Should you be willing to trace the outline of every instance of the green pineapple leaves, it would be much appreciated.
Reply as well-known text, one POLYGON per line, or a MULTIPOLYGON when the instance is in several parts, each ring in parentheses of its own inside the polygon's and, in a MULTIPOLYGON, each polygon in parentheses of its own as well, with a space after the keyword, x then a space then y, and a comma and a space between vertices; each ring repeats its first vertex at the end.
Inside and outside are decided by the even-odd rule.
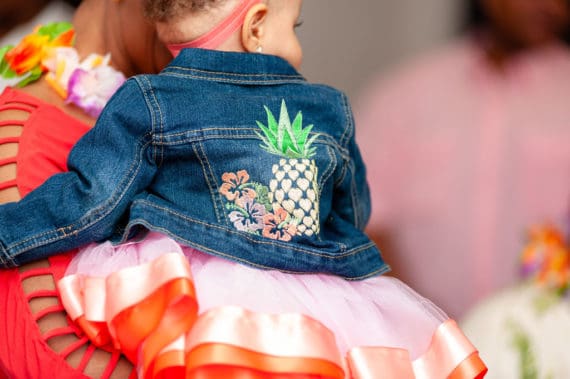
POLYGON ((267 126, 258 121, 255 121, 263 133, 256 132, 263 142, 260 146, 270 153, 278 155, 287 158, 311 158, 316 152, 316 147, 311 146, 319 135, 318 133, 309 138, 313 125, 308 126, 303 128, 302 121, 302 114, 300 110, 291 124, 291 122, 286 105, 285 100, 282 100, 279 121, 277 121, 270 109, 266 106, 264 106, 268 119, 267 126))

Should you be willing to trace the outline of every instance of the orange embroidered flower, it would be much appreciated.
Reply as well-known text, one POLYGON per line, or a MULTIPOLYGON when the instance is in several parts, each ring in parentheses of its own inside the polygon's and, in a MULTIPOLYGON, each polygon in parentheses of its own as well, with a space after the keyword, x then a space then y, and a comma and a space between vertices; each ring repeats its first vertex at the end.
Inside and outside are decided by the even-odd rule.
POLYGON ((246 170, 241 170, 236 173, 224 173, 222 176, 223 183, 220 188, 220 193, 226 197, 230 201, 235 201, 240 206, 242 206, 244 198, 253 199, 257 198, 255 190, 245 185, 249 180, 249 175, 246 170))
POLYGON ((297 225, 295 224, 286 210, 282 208, 276 208, 274 213, 266 214, 263 219, 265 225, 262 234, 264 237, 287 242, 291 240, 293 236, 297 234, 297 225))

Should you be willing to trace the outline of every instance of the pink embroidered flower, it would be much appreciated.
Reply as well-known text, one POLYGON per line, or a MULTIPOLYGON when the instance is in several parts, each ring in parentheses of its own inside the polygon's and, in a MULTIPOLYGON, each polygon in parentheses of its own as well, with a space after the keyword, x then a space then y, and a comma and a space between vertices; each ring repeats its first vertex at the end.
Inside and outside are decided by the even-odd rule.
POLYGON ((254 189, 247 186, 246 185, 249 180, 249 175, 246 170, 241 170, 236 173, 224 173, 222 176, 223 183, 220 188, 220 193, 226 197, 230 201, 235 201, 237 205, 243 208, 244 206, 245 199, 255 199, 257 195, 254 189))
POLYGON ((293 223, 289 214, 284 208, 277 208, 274 213, 270 213, 265 215, 263 220, 265 225, 262 234, 264 237, 287 242, 291 240, 293 236, 297 234, 297 225, 293 223))
POLYGON ((240 231, 251 232, 256 232, 264 228, 264 217, 266 213, 265 207, 244 195, 243 200, 243 206, 240 210, 235 210, 228 215, 235 228, 240 231))
POLYGON ((74 71, 69 80, 67 101, 76 105, 83 109, 90 115, 94 117, 98 117, 108 100, 123 83, 126 80, 123 74, 106 65, 99 65, 90 70, 86 70, 81 67, 74 71))

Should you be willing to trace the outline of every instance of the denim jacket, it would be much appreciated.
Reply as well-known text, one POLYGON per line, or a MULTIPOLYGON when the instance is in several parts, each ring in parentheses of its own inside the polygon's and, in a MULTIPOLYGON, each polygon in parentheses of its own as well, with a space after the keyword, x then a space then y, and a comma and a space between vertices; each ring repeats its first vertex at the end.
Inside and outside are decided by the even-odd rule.
POLYGON ((110 100, 94 128, 83 137, 71 151, 68 161, 69 172, 55 175, 21 201, 0 207, 0 264, 5 267, 15 266, 89 243, 106 239, 124 241, 145 230, 153 230, 169 235, 181 243, 202 251, 256 267, 296 273, 316 272, 333 274, 349 279, 361 279, 389 271, 377 248, 362 231, 371 212, 364 165, 355 142, 353 117, 346 96, 328 86, 309 84, 285 61, 275 56, 186 49, 159 75, 143 75, 129 79, 110 100))

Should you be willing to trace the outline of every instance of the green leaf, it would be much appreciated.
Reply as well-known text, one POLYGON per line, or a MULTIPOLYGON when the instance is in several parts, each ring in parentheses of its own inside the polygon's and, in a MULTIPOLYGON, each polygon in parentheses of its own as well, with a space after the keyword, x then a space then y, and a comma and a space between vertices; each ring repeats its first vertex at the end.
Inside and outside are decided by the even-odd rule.
POLYGON ((272 142, 273 144, 276 139, 276 136, 274 131, 271 130, 264 125, 258 121, 257 122, 258 127, 262 130, 268 141, 272 142))
POLYGON ((255 191, 257 195, 256 200, 257 202, 265 207, 266 211, 271 211, 272 204, 271 203, 269 199, 269 188, 266 186, 256 182, 252 182, 255 191))
POLYGON ((71 23, 67 22, 53 22, 55 23, 50 23, 42 26, 38 31, 38 35, 47 36, 52 40, 63 33, 69 31, 73 27, 71 23))
POLYGON ((299 111, 296 116, 292 124, 292 128, 294 133, 296 134, 299 133, 302 129, 302 113, 303 112, 299 111))
POLYGON ((312 130, 313 125, 310 125, 304 129, 300 132, 298 137, 299 145, 299 151, 306 151, 307 146, 307 139, 311 130, 312 130))
POLYGON ((34 67, 31 71, 29 71, 27 76, 23 76, 23 80, 18 83, 17 87, 21 88, 26 86, 28 84, 34 82, 39 79, 42 75, 43 73, 41 67, 37 66, 38 67, 34 67))
POLYGON ((299 155, 298 153, 294 151, 289 148, 284 152, 284 154, 283 155, 288 158, 299 158, 298 155, 299 155))
POLYGON ((305 157, 307 158, 311 158, 315 153, 316 152, 316 148, 314 147, 312 147, 312 145, 316 139, 320 136, 320 133, 316 133, 309 139, 305 145, 305 149, 307 152, 305 157))
POLYGON ((291 133, 289 129, 285 129, 283 136, 282 144, 280 148, 280 149, 283 153, 289 149, 295 149, 294 143, 292 138, 291 137, 291 133))
POLYGON ((13 48, 11 44, 0 49, 0 76, 7 78, 11 78, 15 76, 15 72, 11 70, 8 63, 5 59, 5 54, 13 48))
POLYGON ((307 150, 305 154, 304 155, 305 157, 310 158, 316 154, 316 147, 312 147, 311 149, 307 150))
POLYGON ((511 319, 507 320, 507 326, 510 330, 512 339, 511 340, 512 346, 518 351, 521 379, 538 379, 538 370, 535 353, 534 351, 532 342, 529 336, 518 323, 511 319))
POLYGON ((281 155, 281 152, 272 146, 262 145, 260 144, 259 146, 264 150, 272 154, 279 155, 281 155))
POLYGON ((7 63, 4 59, 7 52, 11 50, 13 47, 13 45, 8 45, 1 48, 0 49, 0 61, 2 65, 7 64, 7 63))
POLYGON ((290 135, 291 123, 288 113, 286 105, 285 100, 282 100, 278 128, 278 132, 277 147, 281 152, 285 152, 290 144, 290 138, 288 135, 290 135), (284 139, 289 138, 287 142, 284 139), (287 136, 285 132, 286 132, 287 131, 287 136))
POLYGON ((315 135, 309 139, 310 133, 313 127, 313 124, 303 128, 303 116, 301 110, 297 113, 292 124, 287 108, 285 100, 282 99, 278 122, 269 108, 264 106, 268 119, 267 126, 258 121, 256 123, 263 133, 265 137, 258 135, 262 140, 264 144, 260 146, 265 150, 284 157, 291 158, 308 158, 315 154, 316 149, 310 147, 319 134, 315 135))
POLYGON ((299 143, 299 134, 302 130, 302 117, 301 112, 298 112, 292 125, 290 124, 288 128, 287 127, 288 136, 291 141, 291 145, 293 146, 295 151, 301 151, 299 143))
POLYGON ((263 135, 260 133, 256 131, 256 135, 262 140, 262 144, 259 145, 263 147, 269 145, 268 139, 267 139, 265 135, 263 135))
POLYGON ((264 106, 264 108, 267 114, 268 120, 268 128, 273 131, 274 131, 275 134, 277 134, 278 126, 277 120, 275 118, 273 114, 267 106, 264 106))

